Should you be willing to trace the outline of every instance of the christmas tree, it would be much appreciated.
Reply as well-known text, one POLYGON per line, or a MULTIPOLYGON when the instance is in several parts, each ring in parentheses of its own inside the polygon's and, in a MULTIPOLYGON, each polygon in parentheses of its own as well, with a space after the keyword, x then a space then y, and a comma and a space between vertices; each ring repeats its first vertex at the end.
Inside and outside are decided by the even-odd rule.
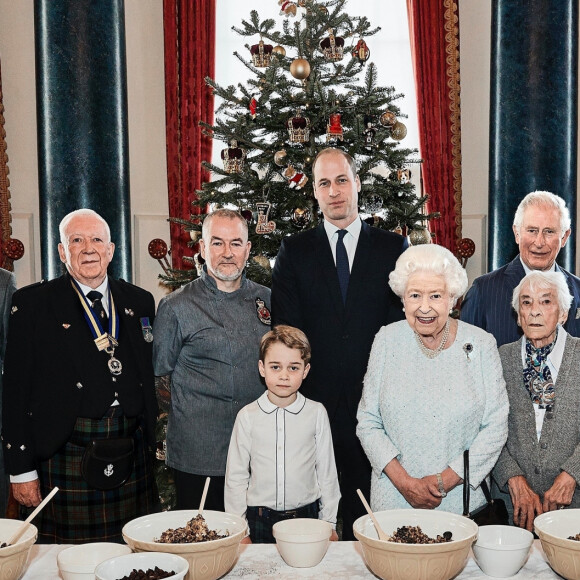
MULTIPOLYGON (((424 235, 424 222, 437 214, 423 215, 422 208, 427 196, 418 197, 410 180, 409 163, 416 150, 401 148, 399 142, 407 133, 401 119, 403 115, 395 103, 401 96, 393 87, 377 87, 377 68, 369 59, 370 50, 366 40, 378 32, 365 17, 351 17, 344 10, 346 0, 300 0, 296 2, 279 0, 281 18, 261 20, 256 10, 233 31, 249 39, 243 53, 233 53, 251 74, 246 84, 223 87, 208 77, 207 84, 223 101, 216 113, 215 125, 202 124, 205 134, 226 144, 222 151, 223 167, 204 162, 214 177, 197 194, 200 214, 187 219, 170 218, 191 233, 193 246, 201 233, 201 222, 207 209, 224 206, 237 208, 248 221, 252 251, 247 270, 248 277, 265 285, 271 284, 271 259, 276 257, 282 238, 318 224, 320 216, 312 191, 311 165, 318 151, 329 146, 342 148, 356 160, 362 185, 359 201, 362 216, 372 225, 406 234, 414 230, 424 235)), ((171 270, 163 277, 169 286, 179 286, 198 276, 196 270, 171 270)))
MULTIPOLYGON (((392 87, 377 86, 377 69, 369 59, 370 50, 366 40, 378 32, 365 17, 351 17, 343 10, 347 0, 300 0, 296 2, 279 0, 281 14, 278 22, 273 19, 261 20, 256 10, 233 31, 249 39, 243 53, 233 53, 251 74, 246 84, 224 87, 207 78, 208 89, 224 100, 217 111, 215 125, 202 124, 205 134, 226 144, 222 151, 223 167, 208 163, 203 164, 213 175, 212 182, 204 183, 195 203, 201 211, 189 219, 170 218, 191 233, 193 247, 201 234, 201 223, 206 212, 219 206, 236 207, 248 221, 252 250, 246 273, 249 278, 269 286, 271 279, 271 260, 276 258, 282 238, 318 224, 320 217, 312 189, 311 165, 318 152, 329 146, 342 148, 355 159, 362 185, 359 200, 362 217, 374 226, 407 234, 417 232, 425 243, 425 222, 437 214, 423 215, 422 208, 427 196, 418 197, 410 180, 410 162, 417 151, 399 146, 406 133, 396 101, 403 96, 392 87)), ((163 443, 169 405, 165 402, 157 428, 158 447, 156 477, 163 509, 171 509, 175 504, 175 493, 170 470, 165 464, 163 443)), ((197 269, 183 270, 171 269, 166 261, 164 280, 168 286, 178 287, 197 277, 197 269)), ((171 386, 165 376, 156 385, 163 401, 171 386)), ((200 265, 200 257, 185 258, 200 265)))

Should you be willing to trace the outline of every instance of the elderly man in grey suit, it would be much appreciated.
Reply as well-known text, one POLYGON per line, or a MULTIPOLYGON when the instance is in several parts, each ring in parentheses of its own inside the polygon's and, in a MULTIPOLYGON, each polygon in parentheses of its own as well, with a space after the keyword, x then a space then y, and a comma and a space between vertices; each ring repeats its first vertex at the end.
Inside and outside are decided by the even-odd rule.
POLYGON ((572 299, 564 275, 560 272, 536 272, 527 275, 514 290, 512 304, 524 334, 520 340, 500 347, 500 354, 509 399, 508 438, 493 472, 493 476, 510 508, 513 503, 513 523, 532 531, 534 518, 547 511, 580 506, 580 339, 571 337, 563 328, 572 299))
MULTIPOLYGON (((12 298, 13 293, 16 289, 15 275, 12 273, 0 267, 0 363, 0 367, 3 365, 6 343, 9 316, 12 298)), ((5 473, 2 446, 0 446, 0 517, 5 517, 8 495, 8 479, 5 473)), ((2 382, 0 373, 0 418, 1 416, 1 390, 2 382)))

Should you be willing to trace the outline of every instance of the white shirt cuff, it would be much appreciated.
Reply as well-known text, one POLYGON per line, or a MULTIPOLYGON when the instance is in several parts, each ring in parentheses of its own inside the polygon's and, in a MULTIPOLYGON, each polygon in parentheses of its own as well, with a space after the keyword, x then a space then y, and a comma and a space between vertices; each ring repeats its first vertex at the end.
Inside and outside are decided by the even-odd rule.
POLYGON ((24 483, 33 481, 39 478, 36 470, 33 471, 27 472, 22 474, 14 475, 10 475, 10 483, 24 483))

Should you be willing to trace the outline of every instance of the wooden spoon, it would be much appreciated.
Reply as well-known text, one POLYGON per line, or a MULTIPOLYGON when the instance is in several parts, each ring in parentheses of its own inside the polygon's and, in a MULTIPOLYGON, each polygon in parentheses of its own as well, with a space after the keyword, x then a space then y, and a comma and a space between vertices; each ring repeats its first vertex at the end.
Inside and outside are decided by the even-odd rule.
POLYGON ((24 533, 28 527, 30 523, 34 518, 47 504, 52 498, 59 490, 59 487, 54 487, 51 491, 45 498, 28 517, 8 541, 6 547, 10 546, 16 543, 24 533))
POLYGON ((205 483, 199 508, 197 513, 201 513, 203 511, 208 491, 209 484, 211 478, 207 476, 205 483))
POLYGON ((386 541, 390 541, 390 536, 385 533, 382 529, 377 520, 374 514, 360 489, 357 489, 357 492, 373 523, 378 534, 380 540, 386 541))

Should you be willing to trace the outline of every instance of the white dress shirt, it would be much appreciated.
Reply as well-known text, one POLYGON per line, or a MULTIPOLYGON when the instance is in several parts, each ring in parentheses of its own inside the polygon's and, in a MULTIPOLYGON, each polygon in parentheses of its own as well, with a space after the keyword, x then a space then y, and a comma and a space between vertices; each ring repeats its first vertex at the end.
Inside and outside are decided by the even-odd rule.
POLYGON ((320 499, 319 519, 327 521, 335 526, 340 495, 328 415, 323 405, 305 398, 301 393, 297 393, 297 400, 283 409, 270 402, 267 390, 258 400, 245 406, 237 415, 230 443, 226 467, 224 500, 226 512, 245 517, 247 506, 265 507, 278 511, 294 510, 320 499))
MULTIPOLYGON (((346 250, 349 262, 349 267, 351 272, 358 241, 362 227, 362 223, 360 217, 357 217, 350 225, 345 228, 348 233, 344 236, 343 240, 346 250)), ((324 225, 325 230, 328 237, 335 264, 336 264, 336 246, 338 238, 338 231, 341 229, 325 220, 324 225)))
MULTIPOLYGON (((556 384, 559 368, 561 364, 564 352, 566 339, 568 335, 566 331, 558 323, 558 334, 556 343, 548 356, 547 363, 555 386, 556 384)), ((536 430, 538 442, 540 438, 546 409, 540 409, 538 404, 533 403, 535 414, 536 430)), ((526 367, 526 339, 524 335, 521 340, 521 345, 522 363, 524 370, 526 367)))

